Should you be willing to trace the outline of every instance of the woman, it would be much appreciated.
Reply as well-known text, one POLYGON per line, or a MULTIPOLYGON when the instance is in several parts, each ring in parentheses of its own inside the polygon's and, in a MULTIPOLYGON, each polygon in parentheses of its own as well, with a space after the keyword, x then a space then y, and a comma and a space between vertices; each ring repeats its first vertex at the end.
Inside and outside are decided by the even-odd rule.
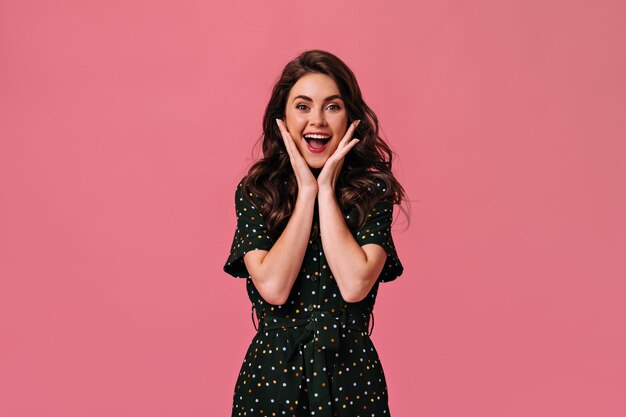
POLYGON ((378 135, 378 118, 364 102, 353 72, 337 56, 321 50, 309 50, 287 64, 273 89, 263 120, 263 158, 256 162, 238 185, 235 194, 237 227, 224 271, 236 277, 246 278, 248 293, 259 322, 258 330, 247 352, 237 380, 233 399, 232 416, 389 416, 387 387, 382 367, 371 339, 370 321, 379 283, 391 281, 404 272, 391 236, 393 204, 400 204, 405 192, 391 172, 392 151, 378 135))

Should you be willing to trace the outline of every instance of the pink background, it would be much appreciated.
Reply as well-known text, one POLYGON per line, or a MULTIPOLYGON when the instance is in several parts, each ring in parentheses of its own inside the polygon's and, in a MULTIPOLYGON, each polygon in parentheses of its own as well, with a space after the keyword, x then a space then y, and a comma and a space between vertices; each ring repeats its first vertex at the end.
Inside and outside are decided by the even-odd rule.
POLYGON ((408 1, 404 2, 322 1, 227 2, 191 1, 2 1, 0 12, 0 417, 227 416, 230 412, 234 382, 254 332, 244 282, 222 273, 235 228, 233 192, 249 163, 272 84, 288 60, 307 48, 327 49, 341 57, 355 71, 365 97, 380 118, 383 131, 397 155, 394 170, 412 200, 411 227, 400 213, 393 234, 406 272, 396 281, 380 286, 373 337, 387 376, 392 417, 626 416, 626 284, 626 56, 625 3, 617 1, 408 1))

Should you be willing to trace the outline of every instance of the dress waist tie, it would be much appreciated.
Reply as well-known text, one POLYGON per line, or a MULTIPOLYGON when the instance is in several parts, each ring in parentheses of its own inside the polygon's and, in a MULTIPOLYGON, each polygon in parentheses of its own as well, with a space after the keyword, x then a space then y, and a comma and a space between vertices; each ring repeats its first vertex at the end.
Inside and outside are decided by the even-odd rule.
MULTIPOLYGON (((339 350, 341 329, 351 329, 368 334, 369 315, 358 313, 349 313, 344 308, 342 316, 334 317, 330 311, 315 310, 303 317, 294 318, 282 316, 273 316, 265 315, 261 320, 258 331, 288 330, 294 332, 295 341, 287 346, 287 365, 301 366, 306 380, 310 411, 319 415, 324 410, 332 410, 332 402, 329 377, 333 375, 336 354, 339 350), (302 351, 300 358, 295 354, 302 351)), ((287 386, 279 395, 279 402, 284 398, 298 398, 299 387, 287 386)))

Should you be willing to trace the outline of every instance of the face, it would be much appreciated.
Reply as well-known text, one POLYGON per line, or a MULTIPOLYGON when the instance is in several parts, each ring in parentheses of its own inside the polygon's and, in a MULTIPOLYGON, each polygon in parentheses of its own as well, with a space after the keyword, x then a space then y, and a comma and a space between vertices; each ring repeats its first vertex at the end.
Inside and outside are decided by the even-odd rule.
POLYGON ((303 157, 311 168, 321 169, 327 160, 337 148, 347 129, 348 121, 347 113, 337 85, 334 80, 325 74, 309 73, 300 78, 291 89, 287 101, 285 111, 285 123, 288 130, 303 157))

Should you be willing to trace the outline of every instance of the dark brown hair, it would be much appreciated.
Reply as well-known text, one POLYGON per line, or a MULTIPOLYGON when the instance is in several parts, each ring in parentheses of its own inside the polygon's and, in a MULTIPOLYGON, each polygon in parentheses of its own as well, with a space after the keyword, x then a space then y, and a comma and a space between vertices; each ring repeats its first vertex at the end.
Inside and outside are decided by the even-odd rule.
MULTIPOLYGON (((350 230, 357 231, 363 226, 370 211, 375 204, 383 200, 399 205, 405 197, 404 190, 392 173, 392 151, 384 140, 380 137, 377 117, 364 101, 355 76, 346 64, 333 54, 322 50, 309 50, 302 53, 286 65, 274 87, 263 118, 262 152, 263 156, 251 166, 242 181, 244 198, 250 199, 249 193, 253 193, 257 201, 250 200, 260 210, 272 240, 276 241, 284 229, 294 208, 298 190, 295 175, 275 118, 285 118, 286 101, 293 85, 304 75, 310 73, 320 73, 329 76, 336 82, 348 113, 348 126, 355 120, 362 120, 352 136, 360 139, 359 143, 347 153, 335 186, 337 201, 344 215, 353 212, 346 221, 350 230), (382 183, 381 188, 376 183, 382 183)), ((317 213, 314 218, 310 239, 314 239, 320 234, 317 213)))

